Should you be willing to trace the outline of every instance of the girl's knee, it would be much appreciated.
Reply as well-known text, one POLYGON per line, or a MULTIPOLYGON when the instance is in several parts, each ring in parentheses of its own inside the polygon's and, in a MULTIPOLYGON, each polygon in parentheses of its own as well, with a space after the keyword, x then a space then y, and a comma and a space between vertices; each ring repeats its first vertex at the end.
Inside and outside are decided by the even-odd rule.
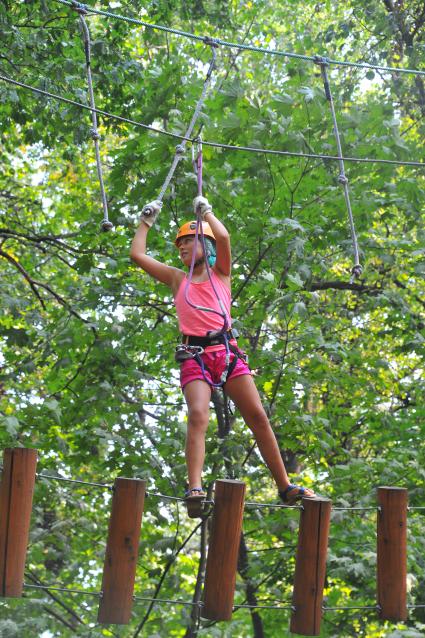
POLYGON ((208 424, 209 416, 209 412, 208 408, 204 408, 203 406, 191 406, 188 412, 188 425, 192 427, 202 428, 206 428, 208 424))
POLYGON ((246 420, 248 426, 254 433, 264 431, 269 429, 270 425, 269 420, 265 411, 262 406, 257 408, 251 412, 246 420))

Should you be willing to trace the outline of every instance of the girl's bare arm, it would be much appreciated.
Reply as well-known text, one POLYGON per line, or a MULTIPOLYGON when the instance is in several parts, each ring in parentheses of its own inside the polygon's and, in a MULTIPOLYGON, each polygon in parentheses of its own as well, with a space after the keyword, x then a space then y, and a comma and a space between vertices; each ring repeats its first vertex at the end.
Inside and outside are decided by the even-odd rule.
POLYGON ((231 252, 230 235, 222 222, 215 216, 213 212, 207 212, 205 215, 205 220, 210 226, 216 240, 216 261, 214 269, 226 277, 229 277, 231 273, 231 252))
POLYGON ((137 230, 131 245, 130 254, 131 259, 141 267, 146 272, 154 278, 170 287, 174 294, 177 290, 180 283, 184 276, 184 272, 180 269, 167 265, 153 258, 146 254, 146 242, 149 226, 142 221, 137 230))

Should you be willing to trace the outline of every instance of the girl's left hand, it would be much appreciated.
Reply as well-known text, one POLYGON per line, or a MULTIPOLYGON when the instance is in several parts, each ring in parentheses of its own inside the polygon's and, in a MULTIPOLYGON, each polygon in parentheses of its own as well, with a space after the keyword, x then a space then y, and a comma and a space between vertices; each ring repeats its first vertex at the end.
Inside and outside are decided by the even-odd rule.
POLYGON ((195 214, 200 213, 202 219, 204 220, 206 214, 212 212, 212 206, 205 197, 201 196, 196 196, 193 201, 193 205, 195 214))

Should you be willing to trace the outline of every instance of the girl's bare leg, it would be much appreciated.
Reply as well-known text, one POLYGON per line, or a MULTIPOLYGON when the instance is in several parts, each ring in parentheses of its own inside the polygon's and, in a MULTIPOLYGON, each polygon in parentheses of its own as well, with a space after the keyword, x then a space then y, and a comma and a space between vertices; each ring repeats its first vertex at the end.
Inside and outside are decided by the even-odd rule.
POLYGON ((211 394, 211 390, 209 386, 205 381, 199 380, 195 380, 188 383, 184 389, 184 394, 188 409, 188 420, 185 452, 188 476, 189 489, 202 486, 202 473, 205 456, 205 439, 209 418, 209 405, 211 394))
MULTIPOLYGON (((232 399, 239 410, 245 422, 253 433, 261 454, 275 481, 279 491, 285 490, 290 483, 280 452, 276 438, 262 404, 258 391, 252 378, 250 375, 241 375, 229 380, 226 384, 225 389, 228 396, 232 399)), ((306 489, 306 496, 314 495, 312 490, 306 489)))

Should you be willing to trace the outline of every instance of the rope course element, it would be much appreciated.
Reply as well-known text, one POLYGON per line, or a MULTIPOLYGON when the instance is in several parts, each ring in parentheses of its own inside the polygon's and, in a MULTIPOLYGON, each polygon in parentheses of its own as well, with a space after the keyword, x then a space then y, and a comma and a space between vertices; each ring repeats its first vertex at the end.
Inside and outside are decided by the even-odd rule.
POLYGON ((92 126, 90 133, 94 143, 97 171, 99 182, 103 211, 103 219, 101 226, 102 230, 107 231, 111 230, 113 226, 109 219, 108 212, 108 206, 103 177, 99 143, 100 137, 98 130, 97 118, 91 70, 91 43, 90 32, 84 17, 87 13, 86 9, 82 7, 79 3, 74 0, 70 4, 78 13, 83 36, 86 64, 86 68, 90 106, 91 106, 92 126))
POLYGON ((351 283, 362 274, 362 268, 359 259, 359 248, 351 205, 348 183, 348 179, 346 176, 344 162, 342 158, 342 149, 339 131, 334 104, 327 71, 328 62, 326 58, 318 56, 315 59, 316 64, 320 65, 321 73, 326 97, 329 103, 333 122, 333 128, 338 152, 340 173, 338 179, 344 190, 344 194, 349 221, 351 235, 354 255, 354 265, 351 272, 351 283))
MULTIPOLYGON (((379 158, 365 158, 329 155, 317 153, 307 153, 265 148, 261 147, 238 146, 211 141, 203 140, 202 145, 232 151, 247 152, 297 158, 339 161, 374 164, 392 165, 419 168, 425 168, 425 162, 383 159, 379 158)), ((18 81, 6 76, 0 74, 0 80, 4 81, 10 84, 80 108, 85 110, 94 111, 98 114, 108 118, 132 125, 159 134, 193 143, 197 142, 198 138, 185 138, 184 136, 151 126, 138 121, 105 111, 79 102, 38 88, 18 81)))
POLYGON ((99 483, 85 481, 73 479, 57 476, 49 475, 38 473, 36 473, 36 477, 38 478, 51 480, 68 482, 76 484, 84 485, 102 488, 111 491, 113 490, 113 486, 111 485, 99 483))
MULTIPOLYGON (((102 598, 103 591, 95 592, 68 588, 59 586, 45 585, 36 585, 24 583, 24 588, 48 591, 56 591, 60 592, 102 598)), ((145 597, 134 595, 133 600, 137 602, 151 602, 155 604, 172 604, 202 608, 204 604, 202 601, 196 602, 171 599, 165 599, 145 597)), ((260 603, 255 605, 243 604, 237 604, 233 606, 233 610, 242 609, 263 609, 280 610, 285 611, 294 609, 294 606, 290 604, 284 605, 265 605, 260 603)), ((323 604, 322 608, 324 612, 348 610, 363 610, 380 611, 380 605, 339 606, 329 607, 323 604)), ((425 604, 409 604, 406 606, 410 609, 424 608, 425 604)))
POLYGON ((197 602, 177 600, 171 599, 163 599, 143 597, 137 596, 133 596, 134 600, 137 601, 150 602, 164 604, 175 604, 187 606, 198 607, 202 607, 203 605, 202 601, 197 602))
MULTIPOLYGON (((35 585, 24 583, 24 588, 31 589, 35 589, 49 591, 57 591, 65 593, 96 597, 102 598, 102 591, 97 592, 93 592, 85 590, 79 590, 57 586, 43 585, 35 585)), ((144 597, 135 595, 132 599, 137 602, 151 602, 155 604, 172 604, 202 608, 204 604, 202 601, 196 602, 171 599, 164 599, 144 597)), ((376 611, 380 611, 381 605, 338 606, 331 606, 322 605, 323 612, 336 611, 367 610, 376 611)), ((243 604, 233 606, 233 610, 242 609, 263 609, 280 610, 284 611, 289 610, 293 610, 294 606, 290 604, 286 605, 267 605, 259 604, 255 605, 243 604)), ((407 604, 408 609, 418 609, 425 608, 425 604, 407 604)))
POLYGON ((288 508, 291 510, 297 509, 302 510, 304 506, 300 505, 286 505, 281 503, 277 504, 271 503, 249 502, 245 502, 245 508, 250 509, 264 509, 262 508, 277 509, 288 508))
MULTIPOLYGON (((85 481, 40 473, 36 473, 36 478, 45 479, 56 481, 61 481, 79 485, 84 485, 94 487, 98 487, 113 492, 114 486, 110 484, 97 483, 93 482, 85 481)), ((186 499, 182 497, 177 497, 148 491, 144 494, 148 498, 158 498, 159 500, 181 502, 186 502, 186 499)), ((203 504, 214 504, 214 501, 210 500, 203 500, 203 504)), ((0 464, 0 471, 2 470, 2 466, 0 464)), ((281 507, 279 504, 277 507, 281 507)))
POLYGON ((252 609, 262 609, 285 610, 293 610, 294 606, 292 605, 260 605, 262 604, 254 605, 243 604, 239 605, 234 605, 233 609, 245 609, 243 608, 252 609))
POLYGON ((101 597, 103 592, 93 592, 85 590, 72 589, 59 586, 44 585, 40 585, 28 584, 24 582, 24 588, 33 589, 39 589, 49 591, 57 591, 75 594, 79 594, 88 596, 101 597))
POLYGON ((214 43, 210 40, 205 39, 205 42, 211 46, 212 57, 209 66, 204 82, 201 94, 196 106, 190 122, 183 139, 181 143, 176 146, 174 158, 171 166, 158 196, 156 200, 162 201, 166 191, 170 183, 179 162, 184 156, 185 146, 188 140, 191 140, 191 136, 195 125, 198 119, 205 101, 208 90, 210 86, 212 74, 215 67, 216 55, 215 47, 214 43))
MULTIPOLYGON (((108 11, 96 9, 81 3, 75 3, 84 9, 89 13, 127 22, 131 24, 180 36, 197 41, 205 41, 205 37, 181 30, 161 25, 153 24, 139 19, 133 18, 108 11)), ((315 62, 315 56, 300 54, 246 44, 230 42, 219 38, 214 38, 214 43, 219 46, 255 52, 306 61, 315 62)), ((377 65, 366 63, 351 62, 332 59, 328 57, 327 61, 331 65, 381 71, 400 74, 411 74, 421 76, 425 76, 425 71, 415 69, 377 65)), ((54 0, 62 5, 73 6, 73 3, 68 0, 54 0)))
POLYGON ((322 607, 323 611, 330 611, 351 610, 369 610, 378 611, 381 609, 380 605, 373 605, 369 606, 344 606, 328 607, 324 606, 322 607))
MULTIPOLYGON (((68 588, 55 585, 37 585, 24 583, 24 588, 51 591, 57 591, 65 593, 97 597, 102 599, 103 593, 102 591, 95 592, 91 591, 68 588)), ((161 599, 137 596, 133 596, 134 601, 150 602, 166 604, 178 604, 192 606, 202 606, 203 602, 195 603, 186 601, 167 599, 161 599)))
POLYGON ((364 507, 360 506, 346 507, 342 507, 332 506, 332 511, 361 511, 361 512, 370 510, 373 511, 380 511, 381 508, 378 506, 366 506, 364 507))
MULTIPOLYGON (((46 479, 54 481, 61 481, 79 485, 84 485, 102 488, 108 491, 113 491, 113 485, 68 478, 40 473, 36 473, 36 477, 40 479, 46 479)), ((280 503, 266 503, 245 501, 244 505, 245 509, 290 509, 291 511, 304 509, 302 505, 294 505, 290 506, 280 503)), ((150 491, 146 491, 145 497, 150 498, 156 498, 160 500, 186 503, 186 499, 182 497, 178 497, 150 491)), ((351 506, 341 507, 332 505, 332 511, 375 511, 380 512, 381 506, 351 506)), ((425 511, 425 506, 408 506, 407 511, 425 511)), ((205 499, 204 503, 213 505, 215 501, 205 499)), ((0 463, 0 472, 4 469, 0 463)))
MULTIPOLYGON (((40 479, 46 479, 54 481, 61 481, 79 485, 84 485, 102 488, 108 491, 113 491, 114 488, 112 484, 105 484, 68 478, 40 473, 36 473, 36 477, 40 479)), ((245 501, 244 505, 245 509, 290 509, 291 511, 304 509, 302 505, 294 505, 290 506, 280 503, 266 503, 245 501)), ((381 506, 347 506, 341 507, 332 505, 332 511, 375 511, 380 512, 381 506)), ((178 497, 150 491, 146 491, 145 496, 148 498, 156 498, 160 500, 186 503, 186 499, 182 497, 178 497)), ((425 506, 408 506, 407 511, 425 511, 425 506)), ((206 499, 203 503, 213 505, 215 501, 206 499)), ((2 463, 0 464, 0 473, 3 469, 2 463)))
MULTIPOLYGON (((100 624, 126 624, 130 622, 133 603, 138 601, 159 604, 187 605, 199 609, 200 617, 215 621, 230 620, 234 611, 240 608, 264 610, 291 611, 290 632, 302 635, 319 635, 322 612, 365 610, 378 612, 381 620, 406 621, 408 609, 425 608, 425 603, 407 604, 406 580, 407 570, 407 515, 408 493, 406 488, 392 487, 378 487, 377 496, 380 512, 377 521, 377 604, 357 605, 355 600, 348 606, 326 606, 324 594, 331 502, 326 498, 304 499, 300 516, 292 604, 272 597, 256 601, 257 604, 234 604, 238 552, 244 507, 245 484, 239 481, 224 479, 215 481, 215 494, 208 553, 205 569, 203 602, 156 598, 157 590, 153 597, 134 596, 134 590, 146 481, 140 479, 116 478, 114 484, 101 590, 93 591, 53 584, 25 583, 25 561, 29 537, 35 477, 58 479, 51 476, 36 473, 37 450, 26 448, 9 448, 4 451, 3 471, 0 486, 0 519, 2 523, 0 538, 0 553, 3 563, 0 573, 0 598, 21 597, 23 588, 67 593, 98 598, 99 605, 98 620, 100 624)), ((205 528, 205 519, 191 533, 182 545, 181 550, 201 525, 205 528)), ((104 487, 103 484, 66 479, 75 483, 104 487)), ((379 509, 370 507, 348 507, 339 509, 379 509)))
POLYGON ((197 136, 199 137, 195 140, 197 144, 197 155, 195 158, 195 147, 192 143, 192 161, 194 172, 196 176, 197 180, 197 192, 198 196, 202 196, 203 180, 203 164, 202 141, 201 136, 197 136))

